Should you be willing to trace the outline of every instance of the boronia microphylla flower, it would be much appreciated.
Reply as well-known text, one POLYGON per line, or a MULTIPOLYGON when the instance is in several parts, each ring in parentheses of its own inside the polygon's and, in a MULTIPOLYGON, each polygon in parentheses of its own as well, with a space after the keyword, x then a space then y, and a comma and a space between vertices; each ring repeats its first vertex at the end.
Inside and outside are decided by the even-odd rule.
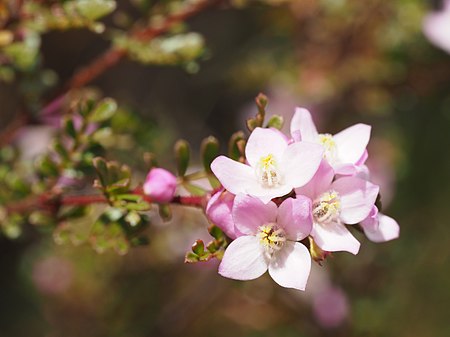
POLYGON ((232 213, 236 227, 243 235, 233 241, 226 250, 219 268, 219 272, 222 276, 239 280, 250 280, 258 278, 268 270, 271 277, 280 285, 284 287, 304 290, 309 276, 311 265, 311 259, 308 249, 302 244, 298 242, 308 236, 312 228, 311 207, 311 202, 307 197, 299 196, 295 199, 289 198, 282 202, 278 208, 273 201, 265 204, 257 198, 241 194, 235 197, 232 213))
POLYGON ((309 197, 312 201, 313 227, 311 235, 318 246, 323 250, 331 252, 338 251, 347 251, 353 254, 357 254, 359 250, 360 244, 345 226, 345 224, 351 225, 356 224, 367 218, 371 211, 375 203, 379 191, 379 187, 363 179, 351 176, 339 178, 333 181, 335 175, 331 166, 324 160, 321 164, 316 174, 308 184, 296 190, 297 195, 303 195, 309 197))
POLYGON ((317 170, 323 155, 323 150, 321 145, 305 142, 300 142, 289 144, 287 138, 278 131, 264 128, 256 128, 249 137, 245 150, 248 166, 221 155, 212 162, 211 169, 224 188, 234 194, 247 194, 258 198, 265 203, 269 202, 272 198, 284 196, 297 187, 305 185, 313 176, 317 170))
POLYGON ((295 142, 299 140, 321 144, 324 150, 324 157, 333 168, 336 174, 349 175, 354 174, 356 170, 355 166, 362 165, 367 157, 366 148, 370 138, 371 126, 364 124, 356 124, 334 135, 327 133, 318 133, 310 112, 304 108, 297 108, 291 122, 291 134, 295 142))

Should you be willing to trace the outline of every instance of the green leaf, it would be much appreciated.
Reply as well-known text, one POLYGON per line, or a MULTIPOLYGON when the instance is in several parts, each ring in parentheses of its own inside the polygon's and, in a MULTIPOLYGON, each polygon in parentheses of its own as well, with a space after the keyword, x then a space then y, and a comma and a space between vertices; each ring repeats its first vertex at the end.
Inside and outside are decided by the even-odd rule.
POLYGON ((212 162, 219 154, 219 144, 218 140, 214 137, 213 136, 209 136, 202 141, 201 146, 201 154, 204 168, 206 172, 211 173, 212 173, 211 168, 210 166, 212 162))
POLYGON ((159 204, 159 214, 162 219, 162 220, 166 222, 171 220, 172 216, 172 211, 170 205, 166 204, 159 204))
POLYGON ((237 161, 243 156, 243 152, 242 149, 245 148, 245 136, 243 132, 242 131, 238 131, 232 135, 229 141, 228 148, 228 154, 230 158, 237 161), (240 145, 243 141, 244 145, 244 146, 240 145))
POLYGON ((190 158, 190 147, 187 141, 183 140, 178 140, 175 145, 174 148, 175 156, 177 164, 178 174, 180 176, 184 176, 188 167, 190 158))
POLYGON ((69 117, 66 117, 65 121, 64 122, 64 129, 67 135, 69 135, 72 139, 76 139, 77 137, 77 132, 75 128, 73 120, 69 117))
POLYGON ((93 164, 95 168, 99 178, 102 186, 107 186, 108 184, 108 179, 107 181, 108 173, 109 169, 108 168, 107 163, 105 159, 100 157, 97 157, 93 159, 93 164))
POLYGON ((192 250, 196 255, 201 256, 205 254, 204 247, 205 249, 204 244, 202 240, 196 240, 194 244, 192 246, 192 250))
POLYGON ((185 257, 185 263, 194 263, 199 262, 199 256, 192 252, 188 252, 185 257))
POLYGON ((75 3, 75 7, 82 16, 88 19, 93 21, 98 19, 104 16, 109 14, 115 10, 116 6, 116 2, 111 0, 77 0, 75 3))
POLYGON ((211 225, 208 229, 209 234, 217 240, 223 239, 224 238, 224 234, 222 230, 218 227, 214 225, 211 225))
POLYGON ((106 98, 99 102, 95 108, 91 113, 88 119, 92 122, 97 122, 97 123, 105 121, 109 119, 113 116, 117 109, 117 104, 113 99, 109 98, 106 98))
POLYGON ((196 185, 192 184, 188 182, 183 182, 182 185, 188 192, 194 196, 202 196, 206 194, 206 191, 202 188, 196 185))
POLYGON ((278 115, 273 115, 269 120, 267 124, 267 127, 270 128, 270 127, 275 128, 279 130, 283 127, 284 121, 283 117, 278 115))

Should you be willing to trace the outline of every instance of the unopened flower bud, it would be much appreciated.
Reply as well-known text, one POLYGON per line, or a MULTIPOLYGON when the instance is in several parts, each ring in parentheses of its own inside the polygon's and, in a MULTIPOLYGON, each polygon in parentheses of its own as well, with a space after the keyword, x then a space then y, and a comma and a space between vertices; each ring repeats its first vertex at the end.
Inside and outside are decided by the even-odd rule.
POLYGON ((144 193, 152 198, 155 202, 164 203, 169 202, 173 199, 177 185, 177 180, 175 176, 170 172, 164 169, 160 168, 151 169, 146 178, 145 182, 143 186, 144 193))

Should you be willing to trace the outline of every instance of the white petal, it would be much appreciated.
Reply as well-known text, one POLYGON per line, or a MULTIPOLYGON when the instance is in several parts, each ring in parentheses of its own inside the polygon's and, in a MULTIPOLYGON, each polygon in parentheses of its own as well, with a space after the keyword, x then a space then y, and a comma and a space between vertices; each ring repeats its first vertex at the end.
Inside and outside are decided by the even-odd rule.
POLYGON ((369 214, 376 200, 379 191, 379 187, 363 179, 352 177, 345 177, 338 179, 332 184, 332 188, 339 193, 341 204, 341 210, 340 217, 344 224, 355 224, 365 219, 369 214))
POLYGON ((317 171, 322 160, 323 154, 323 147, 317 144, 305 142, 304 141, 295 143, 289 145, 283 155, 281 165, 284 176, 284 183, 294 188, 301 187, 310 181, 317 171))
POLYGON ((254 196, 260 199, 263 203, 267 203, 272 199, 277 197, 281 197, 291 192, 292 191, 292 187, 288 185, 280 185, 276 187, 269 188, 265 188, 258 184, 253 184, 247 188, 247 194, 254 196))
POLYGON ((378 226, 377 230, 368 230, 363 226, 364 231, 368 239, 374 242, 384 242, 389 241, 395 239, 399 237, 400 228, 397 222, 392 218, 383 214, 378 213, 378 226))
POLYGON ((299 290, 305 290, 311 267, 311 258, 308 249, 302 244, 295 242, 287 241, 283 247, 273 255, 269 267, 269 273, 274 281, 278 283, 282 287, 298 289, 299 290))
POLYGON ((371 130, 371 126, 364 124, 356 124, 344 130, 333 136, 333 138, 336 143, 338 154, 338 158, 340 163, 349 163, 353 164, 358 162, 363 155, 369 141, 370 137, 371 130))
MULTIPOLYGON (((448 33, 450 25, 450 9, 447 8, 442 11, 436 12, 432 12, 425 16, 423 23, 423 30, 425 35, 431 43, 440 48, 450 54, 450 37, 448 33)), ((448 4, 448 1, 445 3, 448 4)))
POLYGON ((290 198, 287 199, 279 206, 278 210, 277 223, 285 230, 287 238, 292 241, 300 241, 309 235, 312 229, 312 201, 307 197, 298 195, 296 199, 290 198))
POLYGON ((246 158, 251 167, 255 167, 257 166, 261 158, 271 154, 279 161, 288 144, 286 138, 279 131, 265 128, 261 128, 257 127, 251 134, 248 140, 245 150, 246 158))
POLYGON ((235 197, 232 213, 236 228, 242 233, 248 235, 253 235, 257 233, 259 227, 268 223, 273 223, 276 221, 277 211, 277 207, 275 203, 271 202, 265 204, 257 198, 241 194, 235 197))
POLYGON ((225 252, 221 263, 219 267, 219 274, 225 277, 238 280, 250 280, 258 278, 266 272, 268 267, 268 264, 264 254, 263 248, 260 243, 258 238, 254 236, 242 236, 233 241, 228 247, 225 252))
POLYGON ((250 166, 240 163, 229 158, 224 156, 218 156, 211 164, 211 169, 224 188, 233 194, 246 193, 247 187, 252 183, 256 183, 256 177, 254 171, 250 166))
POLYGON ((298 131, 300 131, 300 136, 303 141, 308 141, 312 142, 316 141, 318 134, 316 127, 313 121, 310 113, 307 109, 303 108, 297 107, 293 117, 291 121, 291 126, 290 126, 292 138, 293 136, 294 140, 298 131))
POLYGON ((356 255, 359 252, 360 244, 357 240, 349 231, 344 225, 337 223, 331 223, 322 225, 315 223, 311 234, 318 246, 323 250, 331 252, 338 251, 346 251, 356 255))

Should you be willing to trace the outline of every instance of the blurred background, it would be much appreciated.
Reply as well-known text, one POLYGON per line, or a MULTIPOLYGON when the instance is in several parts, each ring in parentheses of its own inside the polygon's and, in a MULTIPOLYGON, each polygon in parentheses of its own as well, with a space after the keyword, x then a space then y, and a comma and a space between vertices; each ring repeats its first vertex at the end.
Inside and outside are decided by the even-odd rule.
MULTIPOLYGON (((450 303, 449 195, 450 187, 450 54, 430 36, 438 32, 450 41, 450 13, 445 18, 447 23, 428 35, 424 34, 424 23, 433 18, 430 13, 444 11, 445 3, 438 1, 410 0, 387 1, 383 0, 298 0, 269 5, 258 2, 208 10, 189 20, 190 29, 203 34, 208 52, 195 69, 140 64, 126 59, 96 79, 90 86, 104 95, 115 98, 128 114, 120 128, 134 135, 131 148, 127 137, 108 156, 138 167, 133 146, 157 153, 159 161, 170 169, 174 168, 172 147, 177 138, 186 138, 196 150, 205 136, 214 135, 225 145, 230 134, 244 127, 245 119, 257 113, 253 99, 261 91, 269 97, 268 112, 284 115, 287 127, 296 105, 310 108, 320 131, 334 133, 358 122, 373 125, 368 164, 375 182, 381 185, 383 212, 395 218, 401 226, 400 239, 377 245, 358 235, 362 244, 360 254, 336 253, 321 266, 314 266, 306 293, 279 288, 267 275, 251 282, 231 281, 217 274, 217 261, 193 265, 183 264, 184 255, 196 238, 208 238, 207 223, 201 211, 175 209, 172 221, 162 224, 154 214, 153 226, 149 229, 150 245, 134 248, 124 257, 111 252, 99 255, 86 245, 57 245, 50 234, 30 234, 15 240, 0 237, 0 336, 44 336, 48 337, 103 336, 145 337, 156 336, 305 336, 450 336, 447 307, 450 303)), ((42 35, 40 58, 48 80, 63 83, 78 69, 102 52, 109 44, 89 30, 80 30, 54 31, 42 35)), ((22 85, 36 80, 22 77, 15 80, 0 83, 0 128, 6 129, 25 100, 36 92, 22 85)), ((47 126, 35 125, 23 131, 16 143, 26 151, 49 137, 47 126)), ((118 5, 127 8, 129 1, 121 0, 118 5)))

